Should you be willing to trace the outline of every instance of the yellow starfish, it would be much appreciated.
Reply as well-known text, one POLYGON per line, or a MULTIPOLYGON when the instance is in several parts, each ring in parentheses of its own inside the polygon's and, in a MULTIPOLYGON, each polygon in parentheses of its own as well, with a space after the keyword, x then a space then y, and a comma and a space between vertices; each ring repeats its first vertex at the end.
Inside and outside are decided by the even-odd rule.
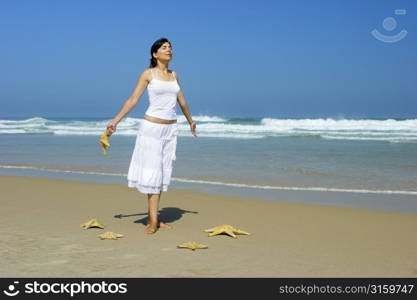
POLYGON ((240 234, 250 235, 251 234, 247 232, 233 227, 234 226, 224 224, 216 227, 204 230, 206 232, 212 232, 207 236, 212 236, 217 235, 223 233, 225 233, 233 237, 233 238, 237 238, 236 237, 235 233, 240 234))
POLYGON ((104 225, 103 225, 100 223, 95 219, 91 219, 91 220, 85 223, 80 225, 81 228, 87 229, 92 227, 96 227, 104 229, 104 225))
POLYGON ((105 233, 98 235, 99 238, 103 240, 104 239, 108 239, 117 240, 117 239, 122 237, 125 235, 121 234, 120 234, 112 232, 105 232, 105 233))
POLYGON ((196 242, 189 242, 178 245, 177 247, 182 248, 188 248, 194 251, 196 249, 201 249, 208 248, 208 246, 206 245, 200 244, 196 242))
POLYGON ((102 134, 100 138, 99 142, 101 146, 103 151, 103 155, 106 155, 107 153, 107 147, 111 146, 108 140, 108 129, 106 128, 102 134))

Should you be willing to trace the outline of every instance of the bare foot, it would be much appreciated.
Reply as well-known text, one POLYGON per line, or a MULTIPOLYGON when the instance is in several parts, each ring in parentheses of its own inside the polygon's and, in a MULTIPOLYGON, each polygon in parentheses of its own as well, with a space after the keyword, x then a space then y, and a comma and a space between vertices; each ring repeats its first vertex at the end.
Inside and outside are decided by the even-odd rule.
POLYGON ((157 227, 156 226, 152 226, 148 224, 148 225, 145 230, 144 232, 147 234, 152 234, 156 232, 157 231, 157 227))
POLYGON ((165 228, 172 229, 173 227, 173 226, 168 224, 161 221, 159 221, 159 227, 161 228, 165 228))
MULTIPOLYGON (((161 221, 158 221, 158 226, 156 227, 160 228, 164 228, 171 229, 173 228, 173 226, 168 224, 161 221)), ((147 222, 147 226, 149 226, 149 222, 147 222)))

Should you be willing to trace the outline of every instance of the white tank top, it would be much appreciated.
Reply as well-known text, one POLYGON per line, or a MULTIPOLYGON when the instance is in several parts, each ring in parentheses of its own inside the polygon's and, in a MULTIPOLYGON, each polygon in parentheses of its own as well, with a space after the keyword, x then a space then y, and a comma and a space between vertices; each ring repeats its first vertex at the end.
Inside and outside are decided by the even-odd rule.
POLYGON ((152 74, 152 78, 147 87, 148 94, 149 98, 149 106, 145 113, 147 115, 158 118, 169 120, 174 120, 177 118, 176 113, 176 108, 177 98, 180 88, 180 87, 173 72, 173 74, 175 79, 170 81, 162 80, 156 78, 155 74, 153 69, 151 69, 152 74))

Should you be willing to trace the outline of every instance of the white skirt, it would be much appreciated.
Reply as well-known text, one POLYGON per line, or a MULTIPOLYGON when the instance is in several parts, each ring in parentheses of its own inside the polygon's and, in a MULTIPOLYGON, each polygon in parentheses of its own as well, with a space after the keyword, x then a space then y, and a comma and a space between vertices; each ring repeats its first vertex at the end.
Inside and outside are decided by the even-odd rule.
POLYGON ((170 183, 173 166, 173 162, 176 158, 176 150, 178 130, 177 123, 169 124, 162 124, 156 123, 143 119, 140 123, 136 139, 135 147, 130 162, 127 179, 129 188, 137 188, 139 192, 146 194, 158 194, 162 191, 167 191, 170 183))

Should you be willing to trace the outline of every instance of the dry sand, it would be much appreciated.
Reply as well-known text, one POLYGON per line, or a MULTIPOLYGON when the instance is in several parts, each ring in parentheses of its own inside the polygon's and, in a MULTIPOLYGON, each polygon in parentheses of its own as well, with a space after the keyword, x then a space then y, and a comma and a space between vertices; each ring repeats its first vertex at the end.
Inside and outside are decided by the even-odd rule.
POLYGON ((0 277, 417 277, 417 215, 355 209, 330 206, 308 205, 256 199, 203 194, 190 190, 171 190, 162 194, 160 205, 160 219, 174 225, 174 229, 161 229, 153 235, 144 234, 147 210, 147 197, 136 190, 117 184, 100 184, 43 178, 8 176, 0 176, 1 203, 0 234, 0 277), (222 224, 229 224, 252 233, 249 235, 240 235, 235 239, 226 235, 210 236, 202 230, 222 224), (193 251, 176 248, 179 243, 195 241, 205 244, 210 248, 193 251), (95 217, 105 225, 105 229, 81 229, 79 225, 95 217), (100 240, 97 235, 106 231, 125 234, 123 238, 116 240, 100 240))

